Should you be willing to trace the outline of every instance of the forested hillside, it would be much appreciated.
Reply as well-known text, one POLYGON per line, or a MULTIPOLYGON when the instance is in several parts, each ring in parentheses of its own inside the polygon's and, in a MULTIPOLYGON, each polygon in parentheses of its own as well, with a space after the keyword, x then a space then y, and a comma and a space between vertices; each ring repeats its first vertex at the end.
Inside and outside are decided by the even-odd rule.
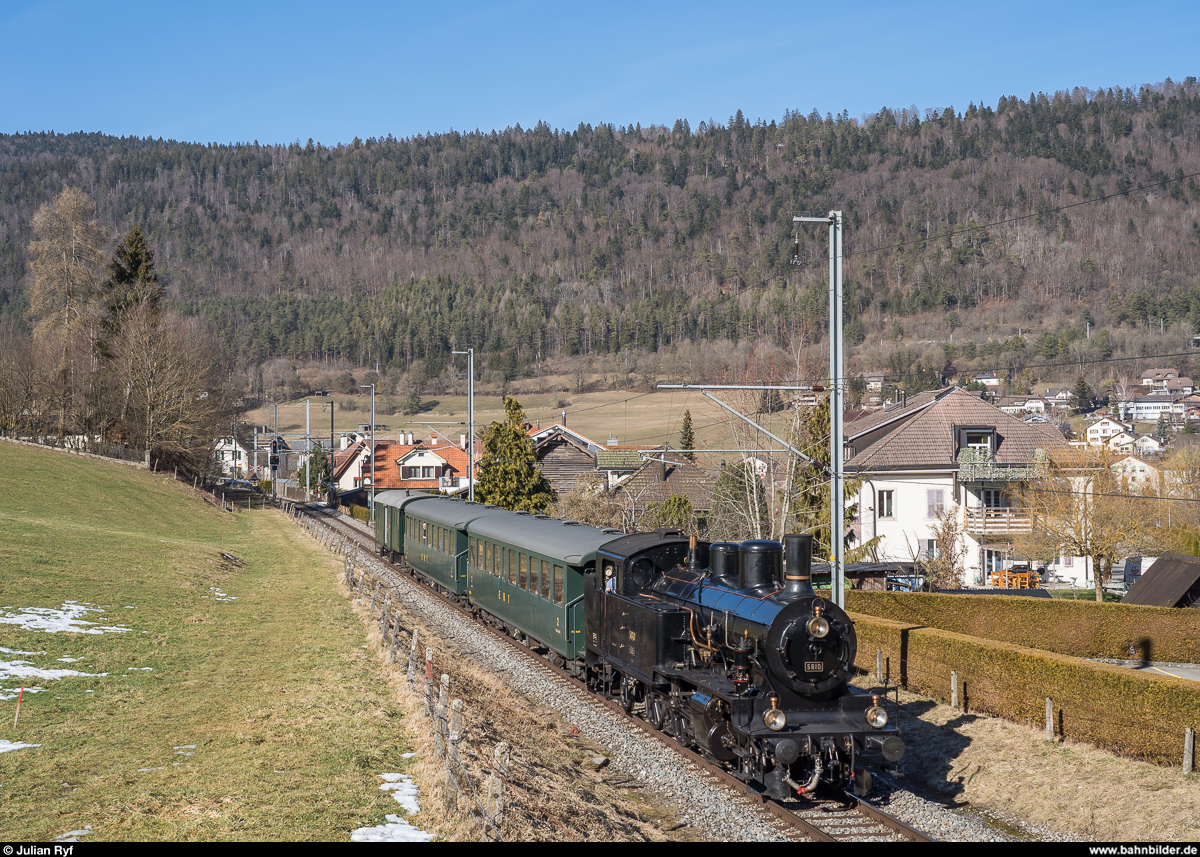
POLYGON ((847 213, 847 340, 857 347, 853 369, 957 368, 1104 357, 1116 349, 1149 348, 1137 330, 1150 324, 1181 337, 1200 321, 1200 86, 1190 77, 1182 84, 1000 98, 996 107, 887 110, 863 118, 786 112, 780 121, 750 123, 739 113, 726 123, 644 128, 582 125, 571 132, 537 128, 365 140, 334 148, 313 145, 202 145, 81 133, 0 135, 0 317, 25 326, 26 257, 34 212, 68 184, 88 192, 115 241, 137 223, 147 234, 168 301, 185 314, 201 316, 230 351, 246 362, 286 357, 406 368, 422 358, 435 370, 451 349, 474 346, 490 370, 511 377, 569 357, 654 352, 684 341, 749 341, 787 346, 820 340, 826 321, 827 235, 817 226, 799 233, 800 266, 790 265, 794 214, 847 213))

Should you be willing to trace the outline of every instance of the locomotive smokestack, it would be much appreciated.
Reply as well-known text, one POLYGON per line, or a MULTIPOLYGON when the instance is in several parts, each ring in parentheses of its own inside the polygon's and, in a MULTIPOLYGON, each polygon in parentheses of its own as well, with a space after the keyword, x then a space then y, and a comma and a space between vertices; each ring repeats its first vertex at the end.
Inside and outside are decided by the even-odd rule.
POLYGON ((813 537, 809 534, 789 534, 784 536, 784 595, 793 597, 808 596, 816 596, 811 581, 812 553, 813 537))

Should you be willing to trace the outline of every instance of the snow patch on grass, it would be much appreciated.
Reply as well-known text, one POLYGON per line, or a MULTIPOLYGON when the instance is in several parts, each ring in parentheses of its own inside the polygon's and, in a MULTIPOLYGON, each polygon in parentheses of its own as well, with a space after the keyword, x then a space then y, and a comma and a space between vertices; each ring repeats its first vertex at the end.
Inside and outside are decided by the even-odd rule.
POLYGON ((91 634, 122 633, 133 630, 122 626, 103 626, 81 618, 88 613, 104 613, 102 609, 88 606, 69 600, 60 608, 22 608, 4 607, 5 611, 17 610, 17 612, 7 612, 0 616, 0 624, 11 624, 20 626, 26 630, 53 633, 63 632, 91 634))
MULTIPOLYGON (((373 827, 363 827, 351 832, 351 841, 362 842, 430 842, 433 835, 420 830, 398 815, 386 814, 384 824, 373 827)), ((393 797, 409 815, 419 812, 417 797, 419 790, 408 775, 397 773, 384 773, 379 776, 384 781, 380 786, 381 790, 390 791, 393 797)))
POLYGON ((54 840, 56 842, 76 842, 80 841, 78 837, 85 835, 92 832, 92 825, 88 824, 82 829, 69 831, 61 835, 54 840))
POLYGON ((387 814, 385 818, 387 823, 378 826, 360 828, 351 832, 351 841, 360 842, 428 842, 432 840, 432 835, 416 828, 407 821, 394 814, 387 814))
POLYGON ((14 751, 26 748, 33 748, 40 747, 40 744, 30 744, 19 742, 13 742, 6 739, 0 739, 0 753, 14 751))

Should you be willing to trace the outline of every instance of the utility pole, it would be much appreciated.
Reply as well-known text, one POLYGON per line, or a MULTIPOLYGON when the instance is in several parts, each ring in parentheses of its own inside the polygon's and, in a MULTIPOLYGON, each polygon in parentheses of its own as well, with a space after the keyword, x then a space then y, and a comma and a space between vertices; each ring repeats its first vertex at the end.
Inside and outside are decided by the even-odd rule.
POLYGON ((375 503, 375 384, 367 384, 365 385, 358 385, 362 388, 370 388, 371 392, 371 432, 370 451, 371 463, 370 524, 374 527, 375 519, 375 511, 374 507, 375 503))
POLYGON ((305 447, 307 455, 305 469, 305 494, 306 502, 310 501, 309 485, 311 481, 312 453, 312 444, 310 432, 310 407, 311 403, 310 399, 306 399, 306 424, 305 437, 306 445, 305 447))
MULTIPOLYGON (((844 607, 844 517, 845 511, 843 445, 844 375, 842 333, 843 301, 842 274, 843 253, 842 249, 843 215, 842 211, 830 211, 826 217, 793 216, 793 223, 827 223, 830 231, 829 259, 830 271, 829 294, 829 368, 831 399, 830 432, 831 508, 831 544, 832 600, 840 607, 844 607)), ((797 232, 792 263, 799 264, 799 238, 797 232)))
POLYGON ((278 404, 274 405, 274 425, 270 463, 272 482, 272 496, 273 502, 277 499, 278 465, 277 451, 278 437, 278 404))
POLYGON ((475 497, 474 474, 475 459, 474 454, 474 420, 473 387, 474 374, 473 369, 473 347, 463 351, 455 351, 451 353, 459 355, 466 354, 468 358, 468 465, 468 481, 469 501, 474 502, 475 497))

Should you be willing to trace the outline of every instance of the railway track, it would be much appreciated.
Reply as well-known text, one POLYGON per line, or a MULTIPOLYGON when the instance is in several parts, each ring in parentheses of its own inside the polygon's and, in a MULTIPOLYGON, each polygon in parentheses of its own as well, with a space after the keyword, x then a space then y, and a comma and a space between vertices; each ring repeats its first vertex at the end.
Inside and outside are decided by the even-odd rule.
MULTIPOLYGON (((600 705, 616 719, 640 731, 697 767, 710 779, 726 787, 748 806, 768 814, 775 820, 806 839, 829 842, 859 842, 894 841, 932 842, 936 840, 848 792, 831 799, 781 803, 767 798, 707 759, 651 726, 639 717, 626 713, 619 704, 589 691, 585 682, 556 667, 520 641, 484 622, 476 625, 498 641, 527 657, 536 658, 548 675, 585 695, 589 702, 600 705)), ((432 587, 409 573, 401 566, 388 562, 376 554, 373 538, 322 507, 313 507, 297 503, 295 509, 315 519, 352 542, 398 578, 441 597, 448 606, 458 606, 432 587)))

